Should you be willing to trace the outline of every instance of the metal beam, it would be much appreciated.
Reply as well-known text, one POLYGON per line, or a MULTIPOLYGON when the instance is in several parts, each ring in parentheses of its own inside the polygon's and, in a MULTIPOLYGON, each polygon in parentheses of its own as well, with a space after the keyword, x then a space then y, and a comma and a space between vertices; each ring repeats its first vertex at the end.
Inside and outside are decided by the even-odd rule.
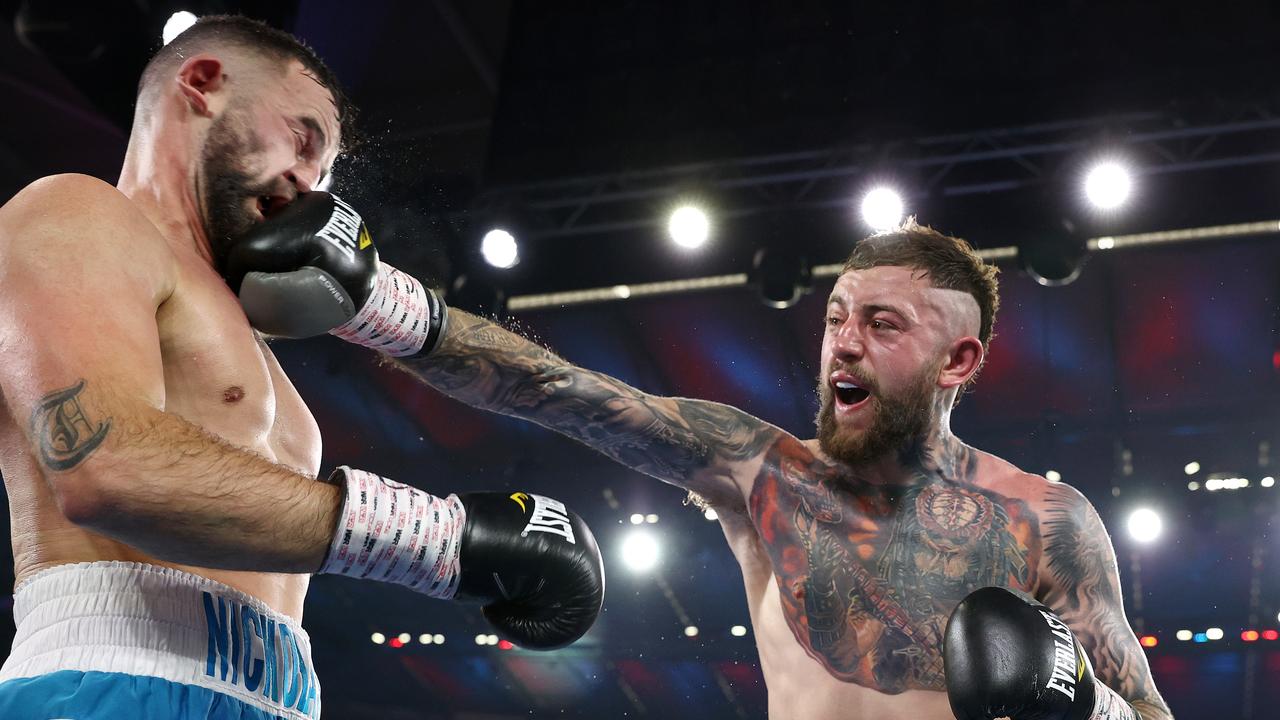
POLYGON ((1106 148, 1142 156, 1145 164, 1134 173, 1157 175, 1280 162, 1280 152, 1243 154, 1220 139, 1261 140, 1258 145, 1273 146, 1280 133, 1280 114, 1268 107, 1250 106, 1199 123, 1166 113, 1135 113, 919 138, 909 141, 824 148, 676 165, 664 167, 492 187, 480 198, 476 209, 512 205, 543 214, 547 221, 530 238, 556 238, 653 228, 665 220, 653 212, 655 202, 676 200, 685 189, 698 186, 714 197, 719 217, 734 218, 785 209, 847 206, 850 181, 873 172, 921 176, 915 194, 936 193, 945 196, 1012 191, 1054 180, 1081 154, 1106 148), (982 167, 983 180, 953 178, 958 169, 982 167))
MULTIPOLYGON (((560 292, 514 296, 509 299, 507 307, 510 312, 563 308, 575 305, 628 300, 634 298, 677 295, 701 291, 745 286, 750 281, 746 273, 731 274, 657 282, 618 285, 560 292)), ((1091 238, 1086 241, 1089 251, 1101 252, 1152 245, 1171 244, 1280 233, 1280 220, 1263 221, 1091 238)), ((986 262, 1001 262, 1015 260, 1019 253, 1015 246, 981 249, 977 252, 986 262)), ((843 266, 837 263, 813 266, 813 278, 837 277, 843 266)))

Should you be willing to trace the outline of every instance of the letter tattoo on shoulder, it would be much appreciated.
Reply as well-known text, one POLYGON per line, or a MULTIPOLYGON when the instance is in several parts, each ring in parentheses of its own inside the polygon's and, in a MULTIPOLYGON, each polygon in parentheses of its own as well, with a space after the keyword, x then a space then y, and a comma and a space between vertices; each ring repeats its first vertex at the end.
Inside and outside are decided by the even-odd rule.
POLYGON ((111 417, 97 423, 87 415, 80 401, 80 396, 87 383, 81 378, 75 385, 54 391, 44 396, 33 411, 30 419, 31 433, 42 463, 51 470, 58 471, 70 470, 80 464, 102 444, 111 427, 111 417))

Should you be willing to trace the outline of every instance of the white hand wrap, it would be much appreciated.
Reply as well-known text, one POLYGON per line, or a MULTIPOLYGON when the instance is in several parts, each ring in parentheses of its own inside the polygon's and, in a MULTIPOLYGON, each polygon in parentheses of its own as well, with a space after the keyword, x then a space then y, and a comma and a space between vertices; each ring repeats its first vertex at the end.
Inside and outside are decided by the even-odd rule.
POLYGON ((344 480, 346 496, 335 535, 324 563, 319 572, 396 583, 432 597, 450 599, 455 595, 459 581, 460 548, 465 519, 464 507, 456 495, 440 498, 369 472, 343 466, 336 470, 334 480, 344 480))
POLYGON ((1095 680, 1095 703, 1093 712, 1088 716, 1088 720, 1141 720, 1132 705, 1099 680, 1095 680))
POLYGON ((373 292, 362 308, 346 323, 329 332, 344 340, 365 346, 393 357, 401 357, 415 354, 424 349, 424 345, 437 339, 443 334, 441 324, 444 317, 438 317, 442 311, 438 300, 416 278, 380 261, 373 292))

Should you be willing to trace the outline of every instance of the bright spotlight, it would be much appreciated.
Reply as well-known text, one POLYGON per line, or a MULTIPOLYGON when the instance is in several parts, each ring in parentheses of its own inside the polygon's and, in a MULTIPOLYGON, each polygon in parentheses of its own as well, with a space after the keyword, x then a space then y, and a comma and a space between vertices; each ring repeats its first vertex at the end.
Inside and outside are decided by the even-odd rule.
POLYGON ((433 644, 433 636, 430 634, 421 634, 419 637, 419 642, 424 645, 429 645, 433 644))
POLYGON ((374 632, 371 636, 371 641, 375 644, 383 644, 386 640, 385 635, 379 632, 374 632))
POLYGON ((180 34, 192 26, 197 20, 197 16, 188 11, 179 11, 172 14, 165 24, 162 30, 162 36, 163 44, 167 45, 180 34))
POLYGON ((1115 209, 1123 204, 1129 197, 1132 183, 1130 174, 1126 168, 1115 162, 1104 162, 1094 166, 1086 175, 1084 186, 1086 197, 1095 208, 1106 210, 1115 209))
POLYGON ((437 633, 433 635, 432 640, 433 638, 433 643, 437 645, 441 645, 445 643, 445 635, 437 633))
POLYGON ((1201 486, 1199 482, 1195 481, 1190 481, 1187 486, 1190 491, 1195 491, 1199 490, 1201 486))
POLYGON ((739 625, 732 626, 730 631, 732 636, 737 637, 742 637, 746 635, 747 631, 745 626, 739 625))
POLYGON ((654 568, 658 563, 660 552, 658 543, 651 533, 643 530, 635 530, 628 535, 622 545, 623 562, 635 572, 645 572, 654 568))
POLYGON ((1260 483, 1262 487, 1271 487, 1275 485, 1275 480, 1273 476, 1268 476, 1261 479, 1260 483))
POLYGON ((1184 466, 1184 471, 1186 475, 1193 475, 1200 471, 1201 465, 1197 461, 1193 461, 1188 463, 1184 466))
POLYGON ((710 521, 714 521, 718 519, 718 514, 714 508, 707 508, 704 512, 704 517, 710 521))
POLYGON ((636 525, 644 524, 645 518, 644 514, 636 513, 631 515, 629 519, 631 524, 636 525))
POLYGON ((1058 471, 1050 469, 1045 473, 1045 477, 1048 481, 1053 482, 1059 482, 1063 479, 1061 475, 1058 471))
POLYGON ((1224 631, 1220 628, 1214 627, 1212 628, 1208 628, 1205 632, 1206 637, 1210 640, 1214 641, 1223 639, 1224 631))
POLYGON ((861 212, 863 220, 870 228, 876 231, 884 231, 897 226, 901 223, 904 212, 904 205, 901 196, 893 189, 886 187, 877 187, 868 192, 864 197, 861 204, 861 212))
POLYGON ((671 239, 679 246, 690 249, 695 249, 703 245, 709 237, 710 227, 709 219, 705 212, 697 207, 686 205, 678 208, 672 212, 668 224, 668 232, 671 239))
POLYGON ((403 644, 408 644, 411 640, 411 634, 407 633, 402 633, 398 635, 398 640, 403 644))
POLYGON ((645 522, 649 524, 656 524, 659 520, 659 515, 651 513, 645 516, 645 522))
POLYGON ((1189 630, 1185 629, 1180 629, 1182 630, 1178 630, 1176 636, 1179 641, 1191 641, 1193 637, 1193 633, 1189 630))
POLYGON ((1150 543, 1160 536, 1163 524, 1160 515, 1150 508, 1140 508, 1130 514, 1127 523, 1127 527, 1132 538, 1141 543, 1150 543))
POLYGON ((512 234, 503 229, 495 228, 487 232, 483 237, 481 244, 481 253, 487 263, 494 267, 505 269, 514 266, 518 260, 518 248, 516 240, 512 234))
POLYGON ((696 626, 687 626, 684 630, 684 634, 688 637, 692 638, 698 636, 699 630, 696 626))

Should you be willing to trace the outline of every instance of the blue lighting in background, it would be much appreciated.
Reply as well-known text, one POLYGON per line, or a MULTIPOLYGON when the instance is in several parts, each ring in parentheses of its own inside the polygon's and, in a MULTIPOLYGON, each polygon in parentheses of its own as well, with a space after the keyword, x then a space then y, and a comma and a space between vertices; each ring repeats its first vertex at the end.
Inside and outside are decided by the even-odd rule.
POLYGON ((1202 671, 1207 674, 1215 674, 1233 676, 1244 672, 1242 654, 1234 652, 1212 653, 1205 660, 1202 666, 1202 671))
POLYGON ((1208 642, 1208 638, 1205 632, 1198 632, 1193 637, 1194 642, 1199 643, 1204 643, 1208 642))

